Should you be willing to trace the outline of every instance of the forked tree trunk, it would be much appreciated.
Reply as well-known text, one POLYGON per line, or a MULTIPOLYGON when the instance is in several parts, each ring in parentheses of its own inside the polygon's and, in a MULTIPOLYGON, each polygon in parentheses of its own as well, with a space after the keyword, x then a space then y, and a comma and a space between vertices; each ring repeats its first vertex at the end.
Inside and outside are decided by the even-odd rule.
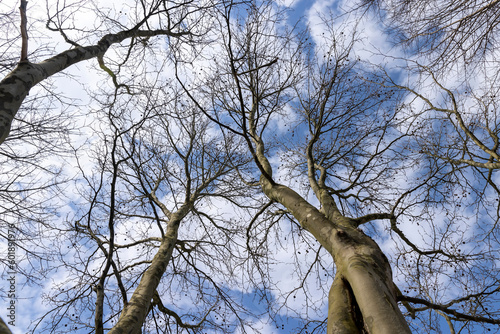
POLYGON ((270 182, 262 176, 261 183, 264 193, 270 198, 280 203, 288 209, 300 223, 302 227, 311 233, 333 257, 336 267, 336 276, 329 295, 328 323, 328 334, 347 333, 394 334, 410 333, 409 327, 397 304, 395 287, 392 278, 392 273, 388 260, 374 241, 358 229, 354 220, 337 215, 329 219, 321 212, 288 187, 270 182))

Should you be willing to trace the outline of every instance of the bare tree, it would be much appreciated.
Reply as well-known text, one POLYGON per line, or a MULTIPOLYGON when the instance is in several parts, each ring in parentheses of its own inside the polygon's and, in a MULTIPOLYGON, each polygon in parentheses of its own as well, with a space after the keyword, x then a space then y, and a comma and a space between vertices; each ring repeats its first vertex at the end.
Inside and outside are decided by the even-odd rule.
POLYGON ((465 213, 451 211, 461 206, 458 201, 443 199, 442 189, 460 184, 457 175, 443 173, 444 165, 426 165, 426 160, 411 148, 416 139, 407 125, 408 116, 393 104, 404 97, 399 87, 383 86, 376 82, 378 75, 367 73, 352 54, 357 39, 344 33, 342 28, 329 30, 322 48, 307 48, 305 42, 279 26, 281 18, 270 2, 248 4, 245 15, 230 2, 220 16, 220 49, 224 52, 202 68, 208 73, 206 81, 191 80, 190 85, 179 74, 178 79, 202 112, 219 125, 222 131, 244 137, 249 152, 253 157, 262 191, 270 200, 281 205, 285 213, 313 236, 333 259, 335 266, 335 278, 329 292, 328 333, 410 333, 410 326, 434 326, 436 320, 418 312, 434 310, 451 324, 455 322, 494 324, 499 323, 495 302, 498 298, 495 246, 490 245, 463 253, 459 247, 443 245, 458 242, 473 245, 479 240, 460 231, 467 220, 465 213), (395 262, 398 274, 411 270, 413 282, 408 280, 408 287, 398 289, 394 283, 390 263, 376 242, 367 235, 368 230, 379 241, 392 236, 399 248, 391 257, 395 262), (276 120, 292 111, 296 122, 282 141, 274 131, 276 120), (433 294, 445 276, 450 282, 446 291, 453 295, 453 289, 461 289, 462 296, 445 302, 446 296, 433 294), (408 236, 401 226, 411 224, 413 220, 423 228, 421 240, 417 243, 414 236, 408 236), (283 184, 282 171, 272 158, 280 154, 291 184, 283 184), (442 210, 450 213, 444 224, 433 217, 442 210), (456 275, 450 277, 445 268, 454 262, 456 275), (405 318, 397 303, 402 301, 410 318, 405 318), (476 273, 487 269, 490 274, 479 277, 476 273), (464 283, 464 276, 473 287, 474 293, 464 283), (452 309, 461 303, 461 310, 452 309), (480 257, 485 261, 476 264, 480 257), (425 305, 419 308, 412 304, 425 305))
MULTIPOLYGON (((302 98, 299 108, 304 112, 310 129, 303 162, 298 164, 306 173, 309 185, 320 202, 321 209, 316 208, 290 187, 277 183, 273 176, 273 168, 267 156, 264 134, 273 115, 283 112, 283 108, 290 95, 287 91, 296 84, 302 70, 296 63, 301 60, 299 49, 293 47, 295 41, 291 35, 281 35, 274 23, 280 20, 272 15, 270 4, 259 6, 254 4, 249 7, 249 15, 238 25, 232 24, 232 6, 228 5, 222 16, 221 25, 225 33, 224 38, 225 59, 218 64, 227 74, 218 81, 226 87, 218 87, 210 92, 220 109, 213 106, 208 110, 199 107, 225 130, 241 135, 245 140, 259 170, 261 189, 270 199, 279 203, 287 209, 305 230, 309 231, 334 258, 336 266, 336 277, 330 291, 330 298, 328 331, 350 333, 367 330, 373 333, 409 332, 408 326, 397 306, 397 291, 392 281, 391 269, 386 258, 374 241, 359 230, 358 226, 374 219, 388 219, 392 217, 389 213, 374 214, 351 218, 337 206, 333 196, 337 193, 341 196, 360 182, 363 173, 377 157, 387 150, 392 141, 384 143, 378 138, 379 144, 366 142, 374 133, 387 131, 387 124, 359 130, 352 139, 339 133, 352 130, 358 118, 377 112, 378 99, 374 103, 372 94, 367 93, 361 101, 356 101, 358 96, 349 96, 350 85, 342 86, 344 81, 343 65, 347 60, 350 51, 339 51, 336 44, 325 55, 327 59, 326 64, 320 67, 318 82, 313 81, 308 92, 312 95, 302 98), (341 168, 337 159, 344 158, 356 167, 347 172, 347 181, 353 182, 344 189, 332 190, 327 184, 329 164, 324 158, 332 159, 341 168), (324 152, 325 158, 315 156, 324 136, 330 151, 324 152), (356 144, 365 141, 367 147, 374 145, 374 152, 366 152, 358 145, 348 146, 350 139, 356 144), (338 131, 337 139, 346 141, 346 146, 336 146, 329 136, 338 131), (227 117, 233 119, 234 123, 219 121, 227 117), (339 104, 347 103, 337 109, 336 97, 339 104), (345 147, 347 152, 338 152, 345 147)), ((357 94, 359 81, 354 80, 352 94, 357 94)))
MULTIPOLYGON (((43 244, 35 248, 41 276, 65 272, 43 296, 50 309, 33 324, 32 330, 70 332, 78 330, 121 333, 155 332, 258 332, 260 320, 279 327, 281 320, 299 319, 292 332, 386 333, 437 332, 442 318, 453 332, 497 329, 500 320, 497 216, 488 211, 497 197, 488 197, 495 188, 497 131, 494 99, 486 100, 474 90, 479 113, 467 115, 468 102, 460 105, 457 92, 447 87, 428 67, 421 67, 438 92, 436 99, 420 86, 388 80, 356 58, 357 36, 335 22, 325 22, 324 40, 312 45, 309 32, 285 25, 286 15, 273 1, 223 1, 216 7, 190 2, 136 2, 136 16, 126 23, 111 9, 95 10, 100 24, 95 30, 77 24, 76 13, 87 8, 80 3, 49 7, 47 27, 61 36, 72 48, 36 65, 26 60, 30 53, 21 51, 23 60, 4 81, 5 92, 11 89, 28 103, 23 75, 41 74, 29 86, 81 60, 95 58, 103 78, 92 93, 94 100, 84 111, 92 116, 92 135, 74 153, 79 167, 75 181, 79 193, 69 191, 64 219, 55 219, 56 212, 41 206, 31 235, 43 244), (418 113, 408 101, 408 92, 423 104, 418 113), (262 309, 250 307, 246 294, 254 294, 262 309), (209 44, 194 43, 198 30, 209 44)), ((19 113, 15 116, 27 126, 12 126, 12 135, 1 144, 5 151, 18 140, 31 140, 43 159, 60 147, 43 141, 54 132, 63 142, 70 133, 65 119, 55 130, 49 115, 31 121, 19 113), (40 135, 33 124, 46 126, 40 135)), ((33 181, 41 190, 34 199, 47 198, 58 183, 33 181)), ((25 224, 32 223, 27 202, 17 201, 18 216, 25 224)), ((15 180, 18 171, 11 159, 5 159, 15 180)), ((21 165, 40 161, 27 154, 21 165)), ((13 118, 18 107, 8 104, 13 118)))
POLYGON ((135 17, 130 17, 130 27, 120 24, 118 18, 106 16, 102 13, 97 12, 101 17, 102 26, 97 29, 78 28, 75 23, 75 17, 78 12, 78 8, 58 2, 53 12, 50 8, 48 12, 47 26, 51 31, 59 32, 71 48, 37 63, 30 62, 28 58, 27 42, 29 33, 27 27, 27 2, 23 0, 20 7, 21 15, 21 37, 22 45, 20 62, 0 83, 0 144, 7 138, 13 120, 31 88, 46 79, 81 61, 96 58, 102 69, 109 73, 117 86, 116 74, 107 67, 103 58, 108 50, 112 45, 119 44, 127 40, 131 41, 128 47, 130 51, 136 48, 144 47, 151 37, 158 36, 188 40, 204 33, 200 29, 206 29, 207 25, 203 23, 203 11, 213 6, 211 1, 202 6, 192 1, 183 1, 179 3, 171 3, 164 1, 156 1, 152 3, 138 1, 131 13, 136 13, 135 17), (106 32, 99 36, 95 34, 100 32, 106 32), (82 45, 82 41, 89 44, 86 46, 82 45))
POLYGON ((498 14, 499 2, 490 0, 470 1, 389 1, 378 0, 374 1, 363 1, 360 7, 371 6, 379 11, 382 21, 397 40, 407 46, 411 53, 418 52, 421 56, 425 54, 430 57, 430 66, 450 70, 457 62, 466 65, 478 64, 492 55, 496 59, 495 48, 498 38, 500 18, 498 14))
POLYGON ((137 333, 152 326, 166 332, 175 329, 188 332, 212 328, 222 333, 247 323, 243 315, 248 313, 221 283, 220 274, 227 285, 235 274, 230 266, 246 260, 237 246, 245 231, 240 225, 213 211, 216 207, 209 202, 217 201, 236 208, 240 197, 245 197, 245 210, 259 205, 259 200, 251 200, 251 193, 246 185, 237 183, 236 169, 244 171, 247 158, 236 152, 239 143, 238 138, 224 137, 214 134, 211 124, 181 96, 163 85, 161 89, 147 92, 147 97, 139 95, 112 95, 103 100, 106 113, 99 124, 101 140, 94 153, 97 163, 93 172, 81 165, 81 172, 86 184, 80 188, 82 198, 78 202, 83 211, 78 219, 69 221, 60 232, 68 236, 75 250, 75 257, 60 250, 60 259, 67 272, 67 278, 46 297, 53 309, 37 321, 42 330, 59 330, 92 329, 100 333, 108 330, 113 333, 137 333), (176 299, 191 300, 194 307, 176 310, 176 299), (235 260, 223 259, 230 254, 235 260))

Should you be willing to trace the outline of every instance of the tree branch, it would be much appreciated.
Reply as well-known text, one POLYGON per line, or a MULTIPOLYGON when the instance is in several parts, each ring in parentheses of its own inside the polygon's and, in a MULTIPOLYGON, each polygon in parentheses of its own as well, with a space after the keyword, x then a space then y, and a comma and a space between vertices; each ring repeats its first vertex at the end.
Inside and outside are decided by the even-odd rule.
POLYGON ((432 309, 441 311, 447 314, 452 315, 459 319, 469 320, 479 322, 494 324, 500 324, 500 319, 495 319, 487 318, 480 316, 474 316, 458 312, 454 310, 448 308, 442 305, 432 303, 424 299, 418 298, 401 295, 397 297, 399 301, 404 301, 412 303, 422 304, 432 309))
POLYGON ((21 0, 20 8, 21 22, 21 35, 22 41, 21 56, 20 60, 21 62, 26 61, 28 61, 28 44, 27 23, 27 18, 26 14, 27 6, 27 1, 25 0, 21 0))

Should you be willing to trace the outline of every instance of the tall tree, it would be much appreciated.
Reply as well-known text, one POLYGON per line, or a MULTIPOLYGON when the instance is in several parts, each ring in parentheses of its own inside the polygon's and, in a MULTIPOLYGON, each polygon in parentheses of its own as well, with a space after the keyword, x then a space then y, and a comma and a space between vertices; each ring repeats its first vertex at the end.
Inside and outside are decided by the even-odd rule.
MULTIPOLYGON (((88 171, 89 162, 81 166, 85 183, 80 186, 82 196, 74 203, 82 207, 78 219, 68 221, 59 231, 66 236, 74 249, 68 255, 64 250, 68 242, 61 243, 60 261, 64 267, 65 277, 46 298, 53 308, 39 319, 37 327, 48 331, 59 330, 62 322, 68 332, 85 328, 101 333, 107 330, 111 333, 138 333, 144 328, 162 325, 167 330, 184 330, 213 329, 222 333, 240 323, 214 321, 218 316, 227 317, 236 314, 244 324, 243 314, 247 313, 221 284, 214 271, 223 273, 227 283, 231 277, 231 270, 225 267, 219 253, 229 253, 232 245, 244 231, 235 223, 225 223, 225 218, 211 211, 210 201, 216 200, 230 206, 245 194, 246 207, 252 207, 248 189, 243 190, 235 178, 235 168, 244 170, 246 161, 234 152, 239 142, 214 134, 209 122, 200 115, 178 94, 165 87, 148 96, 122 94, 110 95, 97 113, 102 116, 99 123, 101 139, 94 144, 96 164, 93 171, 88 171), (186 301, 193 299, 195 306, 179 313, 175 301, 181 294, 186 301)), ((228 267, 234 261, 226 261, 228 267)))
MULTIPOLYGON (((75 145, 75 187, 64 188, 68 197, 60 213, 41 205, 34 220, 25 198, 18 197, 19 221, 36 227, 29 236, 38 238, 29 251, 39 256, 31 272, 53 282, 42 295, 50 308, 34 324, 32 330, 71 332, 78 330, 123 332, 258 332, 270 324, 291 321, 294 332, 379 333, 437 332, 443 318, 452 332, 498 330, 499 312, 497 219, 488 219, 492 189, 495 184, 496 121, 488 104, 480 115, 469 118, 451 90, 438 77, 428 76, 444 94, 429 97, 427 86, 387 79, 379 68, 374 71, 358 59, 358 36, 337 20, 316 23, 324 28, 322 36, 287 25, 287 13, 273 1, 223 1, 215 8, 211 2, 135 2, 129 9, 138 16, 126 20, 120 11, 93 8, 98 25, 88 30, 76 15, 89 8, 78 2, 48 9, 48 29, 59 34, 73 48, 38 64, 27 61, 31 53, 18 50, 24 60, 3 80, 4 91, 23 95, 36 80, 22 85, 23 74, 54 68, 53 74, 80 60, 96 57, 102 80, 92 90, 93 101, 83 109, 91 121, 86 140, 75 145), (408 101, 408 91, 423 102, 421 111, 408 101), (477 178, 470 178, 469 167, 478 168, 477 178), (488 123, 484 130, 475 125, 477 120, 488 123), (201 35, 208 44, 193 41, 201 35)), ((22 136, 6 138, 1 147, 16 152, 15 140, 26 140, 38 130, 36 123, 47 127, 33 142, 44 159, 60 145, 39 145, 49 134, 69 142, 66 120, 57 115, 28 121, 22 136), (53 119, 64 123, 51 129, 53 119)), ((33 199, 47 199, 56 184, 50 177, 33 199)), ((16 165, 6 154, 5 166, 12 166, 6 184, 18 186, 16 165)), ((27 155, 22 164, 33 160, 27 155)))
POLYGON ((71 47, 67 50, 52 56, 38 63, 34 63, 29 60, 28 44, 27 1, 22 0, 20 5, 21 19, 21 33, 22 47, 19 61, 16 67, 0 81, 0 145, 7 137, 10 130, 11 124, 19 109, 32 87, 75 64, 88 59, 97 59, 101 68, 112 76, 115 84, 119 85, 115 74, 106 65, 104 58, 110 47, 114 45, 119 45, 125 41, 130 41, 128 47, 130 51, 136 48, 143 48, 151 37, 160 36, 179 39, 187 41, 203 34, 203 30, 208 27, 204 24, 200 24, 204 17, 204 11, 213 6, 210 1, 201 5, 197 2, 189 1, 182 1, 178 3, 172 3, 160 0, 152 2, 138 1, 134 4, 135 8, 129 8, 129 15, 127 25, 120 23, 121 12, 110 15, 95 9, 99 20, 95 29, 86 26, 80 27, 75 23, 79 12, 72 7, 79 7, 78 3, 71 5, 62 4, 58 2, 54 7, 48 7, 46 27, 50 30, 58 32, 71 47))
MULTIPOLYGON (((361 91, 362 81, 355 76, 348 61, 352 45, 349 40, 336 40, 325 54, 327 61, 300 68, 302 45, 297 48, 293 35, 282 35, 276 23, 280 18, 273 16, 271 4, 249 6, 248 17, 231 17, 236 10, 229 4, 221 15, 220 25, 224 32, 221 36, 226 57, 215 65, 226 73, 209 92, 215 104, 206 109, 200 105, 201 110, 226 131, 236 133, 244 138, 259 170, 261 187, 266 196, 285 207, 306 231, 311 233, 334 258, 337 273, 329 295, 328 333, 351 333, 366 331, 372 333, 409 332, 409 328, 397 305, 397 290, 393 282, 389 262, 375 242, 360 230, 359 226, 372 220, 393 218, 390 212, 376 213, 360 216, 352 216, 338 206, 334 196, 349 199, 349 192, 363 193, 374 180, 367 179, 366 174, 382 175, 388 171, 373 167, 398 139, 387 140, 383 134, 388 132, 393 116, 383 108, 382 100, 377 98, 378 91, 361 91), (289 90, 295 88, 303 70, 310 71, 307 76, 310 83, 296 105, 302 116, 309 133, 297 133, 301 138, 306 137, 303 160, 296 163, 306 173, 309 186, 321 204, 319 209, 291 188, 276 181, 265 144, 265 133, 276 114, 282 113, 287 101, 291 99, 289 90), (328 174, 334 166, 339 169, 346 168, 344 181, 341 175, 328 174), (338 178, 347 183, 334 185, 330 178, 338 178), (379 125, 373 121, 384 116, 386 120, 379 125), (368 119, 372 120, 372 127, 364 123, 368 119), (221 120, 235 120, 229 124, 221 120), (343 41, 348 43, 344 49, 343 41)), ((364 194, 353 198, 363 201, 364 194)))
POLYGON ((356 38, 344 33, 343 27, 325 31, 324 44, 309 49, 302 40, 279 25, 283 19, 270 2, 253 2, 245 12, 229 3, 220 15, 220 49, 225 54, 214 57, 210 65, 204 64, 208 79, 188 83, 178 78, 199 109, 226 132, 242 136, 254 160, 263 193, 271 200, 277 203, 320 243, 332 257, 335 264, 335 278, 329 292, 328 333, 405 333, 411 330, 398 305, 401 300, 413 318, 418 311, 434 309, 448 319, 498 324, 497 311, 477 312, 477 305, 487 302, 491 308, 499 296, 495 286, 497 273, 492 245, 463 255, 458 247, 444 248, 439 244, 447 242, 473 243, 477 240, 460 233, 459 214, 454 215, 457 221, 436 222, 433 216, 442 209, 440 191, 450 183, 442 176, 443 166, 424 167, 423 158, 411 150, 414 138, 406 123, 408 119, 393 103, 404 97, 398 87, 382 86, 376 82, 378 76, 368 73, 356 60, 354 48, 356 38), (417 260, 412 267, 419 273, 423 265, 439 262, 438 275, 446 276, 446 263, 456 263, 456 268, 474 282, 474 294, 463 287, 460 277, 451 277, 450 289, 461 285, 463 296, 447 303, 437 302, 422 282, 431 277, 434 270, 416 275, 417 287, 411 281, 404 296, 393 282, 391 265, 377 243, 362 230, 375 232, 372 236, 380 241, 394 234, 402 248, 390 257, 404 262, 417 260), (414 219, 419 224, 431 226, 434 231, 417 243, 398 226, 414 219), (292 112, 295 123, 284 143, 274 132, 279 119, 292 112), (274 163, 274 155, 280 155, 298 187, 280 182, 280 167, 274 163), (456 311, 450 307, 462 302, 475 304, 475 310, 456 311), (490 274, 473 279, 482 266, 490 268, 490 274), (482 255, 486 261, 474 268, 467 264, 482 255), (415 290, 419 298, 405 296, 415 290), (386 220, 385 228, 373 221, 386 220), (424 304, 423 308, 412 307, 413 303, 424 304), (480 296, 481 302, 476 305, 474 296, 480 296), (442 232, 442 228, 448 229, 451 234, 442 232))
POLYGON ((371 6, 379 11, 382 17, 382 21, 390 30, 393 36, 397 36, 397 41, 409 47, 410 52, 419 52, 421 58, 424 54, 429 57, 430 63, 433 67, 449 70, 457 64, 469 66, 482 63, 486 59, 491 59, 491 55, 496 53, 495 48, 498 42, 500 18, 498 14, 500 2, 492 0, 456 1, 438 1, 434 0, 416 1, 399 1, 369 0, 371 1, 363 1, 362 6, 371 6))

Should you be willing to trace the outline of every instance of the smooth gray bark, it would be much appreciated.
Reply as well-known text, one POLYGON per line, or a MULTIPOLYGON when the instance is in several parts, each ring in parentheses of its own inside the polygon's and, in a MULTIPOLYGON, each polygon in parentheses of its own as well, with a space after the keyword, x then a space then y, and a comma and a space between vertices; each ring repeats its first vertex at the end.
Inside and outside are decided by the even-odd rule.
MULTIPOLYGON (((266 178, 261 178, 261 184, 265 194, 270 198, 284 205, 294 216, 301 223, 302 227, 309 231, 333 257, 336 265, 338 275, 349 284, 355 302, 361 311, 364 324, 371 334, 403 333, 410 333, 410 330, 397 304, 396 297, 396 290, 392 280, 392 273, 389 263, 376 243, 357 228, 355 221, 344 217, 337 217, 336 221, 332 221, 293 190, 285 186, 277 184, 271 184, 266 178)), ((345 299, 329 306, 329 321, 335 321, 345 305, 345 299)), ((327 326, 335 333, 340 331, 332 329, 342 327, 338 323, 327 326)))
POLYGON ((337 273, 329 293, 329 307, 328 314, 327 333, 350 334, 355 334, 360 332, 356 323, 356 319, 352 303, 353 301, 345 282, 339 273, 337 273))
POLYGON ((107 333, 112 334, 132 334, 141 333, 141 328, 149 311, 154 294, 167 267, 171 259, 174 248, 177 241, 178 229, 181 221, 189 211, 188 206, 186 205, 178 211, 172 214, 163 239, 157 253, 154 257, 151 264, 143 275, 128 304, 123 310, 117 324, 107 333))

